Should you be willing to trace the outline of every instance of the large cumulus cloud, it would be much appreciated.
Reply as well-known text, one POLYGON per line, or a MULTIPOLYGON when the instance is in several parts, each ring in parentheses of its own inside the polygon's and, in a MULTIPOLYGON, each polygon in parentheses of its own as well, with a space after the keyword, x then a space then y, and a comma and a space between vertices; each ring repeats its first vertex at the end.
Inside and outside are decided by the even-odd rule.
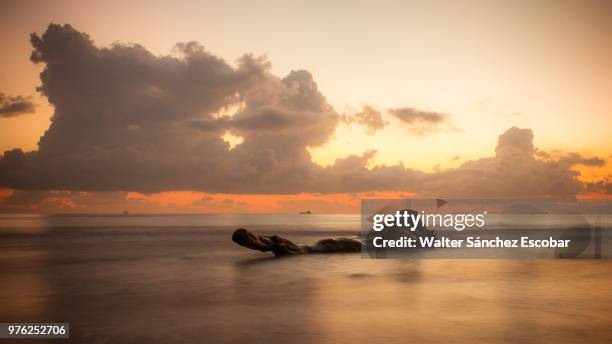
POLYGON ((534 134, 532 130, 513 127, 499 136, 494 157, 481 159, 467 162, 455 169, 451 169, 439 172, 427 179, 423 186, 425 192, 433 194, 438 190, 447 196, 466 197, 560 197, 571 196, 585 191, 586 184, 578 180, 579 173, 571 168, 577 165, 603 166, 604 161, 597 158, 586 158, 577 153, 564 154, 555 159, 541 159, 533 143, 534 134))
MULTIPOLYGON (((512 128, 500 136, 495 156, 466 163, 458 168, 427 174, 401 165, 366 167, 375 152, 339 159, 333 165, 325 167, 313 163, 307 148, 326 143, 343 119, 328 103, 309 72, 300 70, 281 78, 271 74, 268 60, 247 55, 240 58, 234 66, 211 54, 195 42, 177 44, 175 56, 154 56, 141 46, 116 44, 108 48, 97 47, 89 37, 68 25, 51 25, 42 36, 32 35, 32 62, 44 64, 40 91, 56 109, 51 124, 40 140, 38 150, 26 153, 18 149, 5 152, 0 161, 0 186, 25 190, 131 191, 154 192, 169 190, 190 190, 231 193, 268 193, 388 191, 411 191, 426 195, 467 197, 526 195, 548 196, 571 195, 586 190, 588 186, 579 181, 571 167, 577 164, 599 164, 600 160, 586 159, 576 154, 545 158, 533 146, 533 133, 526 129, 512 128), (244 140, 233 148, 221 138, 228 131, 244 140), (227 110, 235 108, 234 114, 219 115, 227 110)), ((405 110, 390 112, 408 124, 438 124, 447 122, 447 116, 405 110)), ((378 130, 386 125, 377 111, 368 112, 357 117, 358 122, 378 130)))
POLYGON ((324 143, 335 129, 339 117, 320 93, 310 73, 303 71, 296 71, 281 79, 271 74, 267 60, 246 55, 239 59, 236 68, 192 42, 177 45, 176 50, 180 56, 154 56, 141 46, 116 44, 109 48, 98 48, 89 37, 68 25, 51 25, 42 36, 32 35, 32 61, 46 65, 41 75, 42 85, 39 89, 56 109, 51 124, 40 140, 38 151, 25 153, 18 149, 5 152, 0 163, 0 184, 19 189, 116 190, 133 190, 147 192, 175 189, 185 189, 232 192, 291 192, 297 189, 296 181, 308 177, 313 166, 306 148, 324 143), (231 150, 221 136, 227 129, 244 138, 244 143, 231 150), (236 104, 244 104, 243 108, 231 117, 214 115, 220 110, 236 104))

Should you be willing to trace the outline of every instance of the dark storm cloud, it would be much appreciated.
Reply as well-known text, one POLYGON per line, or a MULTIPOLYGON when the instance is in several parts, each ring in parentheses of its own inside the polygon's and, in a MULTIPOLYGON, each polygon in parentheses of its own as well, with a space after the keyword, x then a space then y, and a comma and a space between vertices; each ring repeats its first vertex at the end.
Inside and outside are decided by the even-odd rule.
POLYGON ((8 96, 0 92, 0 116, 5 118, 12 117, 35 112, 35 105, 32 101, 31 97, 19 96, 8 96))
MULTIPOLYGON (((42 36, 32 35, 32 61, 44 65, 40 90, 55 108, 50 127, 39 140, 39 150, 25 153, 18 149, 5 152, 0 161, 0 186, 14 189, 29 190, 128 191, 153 192, 172 190, 194 190, 207 192, 284 194, 306 192, 411 191, 426 195, 447 196, 572 195, 587 188, 570 168, 576 164, 597 164, 601 161, 570 155, 547 158, 536 156, 531 130, 512 128, 500 136, 494 157, 466 162, 458 168, 427 173, 399 165, 369 167, 375 151, 336 160, 333 165, 324 167, 313 163, 308 148, 327 143, 343 117, 336 113, 319 91, 312 75, 304 70, 293 71, 283 78, 271 74, 269 61, 246 54, 232 66, 193 42, 177 44, 174 56, 155 56, 139 45, 114 45, 108 48, 97 47, 88 36, 68 26, 51 25, 42 36), (222 138, 227 131, 243 138, 242 142, 231 149, 222 138), (234 109, 234 113, 222 116, 223 110, 234 109)), ((432 130, 449 121, 446 115, 405 108, 389 111, 413 130, 432 130)), ((353 120, 371 129, 384 127, 384 122, 376 110, 367 108, 353 120)))
POLYGON ((405 107, 403 108, 388 109, 389 114, 390 114, 397 119, 412 132, 422 135, 438 130, 442 124, 449 123, 449 115, 447 114, 435 112, 418 110, 414 108, 405 107))

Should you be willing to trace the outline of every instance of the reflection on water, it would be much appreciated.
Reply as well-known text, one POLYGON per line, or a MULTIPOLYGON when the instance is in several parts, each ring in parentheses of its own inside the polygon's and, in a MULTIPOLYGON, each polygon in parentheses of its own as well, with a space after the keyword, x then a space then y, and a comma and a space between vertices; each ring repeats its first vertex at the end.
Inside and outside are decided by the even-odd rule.
MULTIPOLYGON (((72 342, 87 343, 178 343, 204 342, 208 343, 271 342, 289 343, 422 342, 446 343, 451 342, 552 342, 559 343, 610 342, 612 323, 612 265, 609 260, 548 260, 532 261, 478 260, 367 260, 356 254, 299 256, 277 259, 233 245, 229 239, 232 227, 219 226, 197 227, 166 219, 168 226, 148 227, 139 222, 129 227, 110 225, 104 226, 51 226, 39 231, 6 229, 0 237, 0 279, 3 291, 0 295, 0 322, 23 321, 59 321, 71 323, 72 342)), ((297 226, 284 235, 299 242, 310 242, 337 232, 343 225, 310 224, 311 233, 297 226)))

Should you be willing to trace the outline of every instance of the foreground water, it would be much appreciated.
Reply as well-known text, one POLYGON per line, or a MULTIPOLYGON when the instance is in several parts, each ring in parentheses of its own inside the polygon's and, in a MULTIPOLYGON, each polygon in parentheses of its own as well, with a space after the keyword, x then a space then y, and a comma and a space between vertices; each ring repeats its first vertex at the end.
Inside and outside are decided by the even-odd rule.
POLYGON ((612 263, 608 260, 367 260, 356 254, 298 256, 280 259, 238 247, 229 240, 232 230, 241 225, 261 234, 278 233, 298 242, 311 242, 326 237, 359 233, 359 216, 315 215, 130 216, 0 217, 0 322, 70 322, 72 343, 308 343, 405 342, 462 343, 484 342, 571 343, 609 343, 612 337, 612 263))

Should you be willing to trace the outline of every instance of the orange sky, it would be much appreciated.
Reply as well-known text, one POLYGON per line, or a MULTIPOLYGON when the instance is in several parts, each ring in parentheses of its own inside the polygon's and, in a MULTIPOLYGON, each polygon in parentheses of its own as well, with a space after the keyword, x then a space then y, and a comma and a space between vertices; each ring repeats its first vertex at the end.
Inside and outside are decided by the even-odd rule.
MULTIPOLYGON (((367 104, 386 113, 386 109, 406 106, 448 114, 457 130, 441 129, 429 136, 410 135, 393 117, 386 117, 390 124, 373 136, 359 126, 339 124, 328 143, 308 149, 315 163, 325 166, 352 154, 360 155, 369 150, 378 151, 370 165, 402 163, 406 166, 428 172, 456 167, 467 161, 493 155, 497 136, 512 125, 535 131, 535 146, 545 151, 574 152, 606 159, 604 167, 575 166, 584 181, 602 181, 612 175, 612 144, 609 131, 612 117, 612 7, 610 1, 597 1, 549 1, 527 2, 503 1, 430 1, 422 3, 398 1, 355 2, 351 1, 269 2, 155 1, 115 1, 95 2, 67 1, 42 2, 34 1, 4 2, 0 5, 0 39, 6 47, 0 57, 0 92, 9 95, 32 96, 36 104, 36 113, 0 119, 0 151, 18 148, 28 151, 36 150, 38 140, 48 127, 54 108, 34 89, 41 84, 38 75, 44 66, 30 63, 28 35, 32 32, 42 33, 50 22, 67 23, 90 35, 98 46, 108 46, 114 42, 140 43, 155 54, 169 54, 176 42, 193 40, 201 42, 209 51, 231 62, 244 53, 266 54, 272 63, 272 72, 280 76, 300 67, 309 70, 329 103, 341 114, 354 114, 367 104)), ((229 195, 182 191, 146 195, 127 191, 120 196, 141 212, 150 209, 184 212, 291 212, 309 209, 325 212, 353 211, 361 194, 300 195, 229 195)), ((49 204, 59 204, 68 210, 78 209, 66 194, 45 198, 49 204)), ((227 135, 225 139, 233 144, 241 142, 239 137, 227 135)), ((3 188, 0 199, 8 199, 13 193, 3 188)))

